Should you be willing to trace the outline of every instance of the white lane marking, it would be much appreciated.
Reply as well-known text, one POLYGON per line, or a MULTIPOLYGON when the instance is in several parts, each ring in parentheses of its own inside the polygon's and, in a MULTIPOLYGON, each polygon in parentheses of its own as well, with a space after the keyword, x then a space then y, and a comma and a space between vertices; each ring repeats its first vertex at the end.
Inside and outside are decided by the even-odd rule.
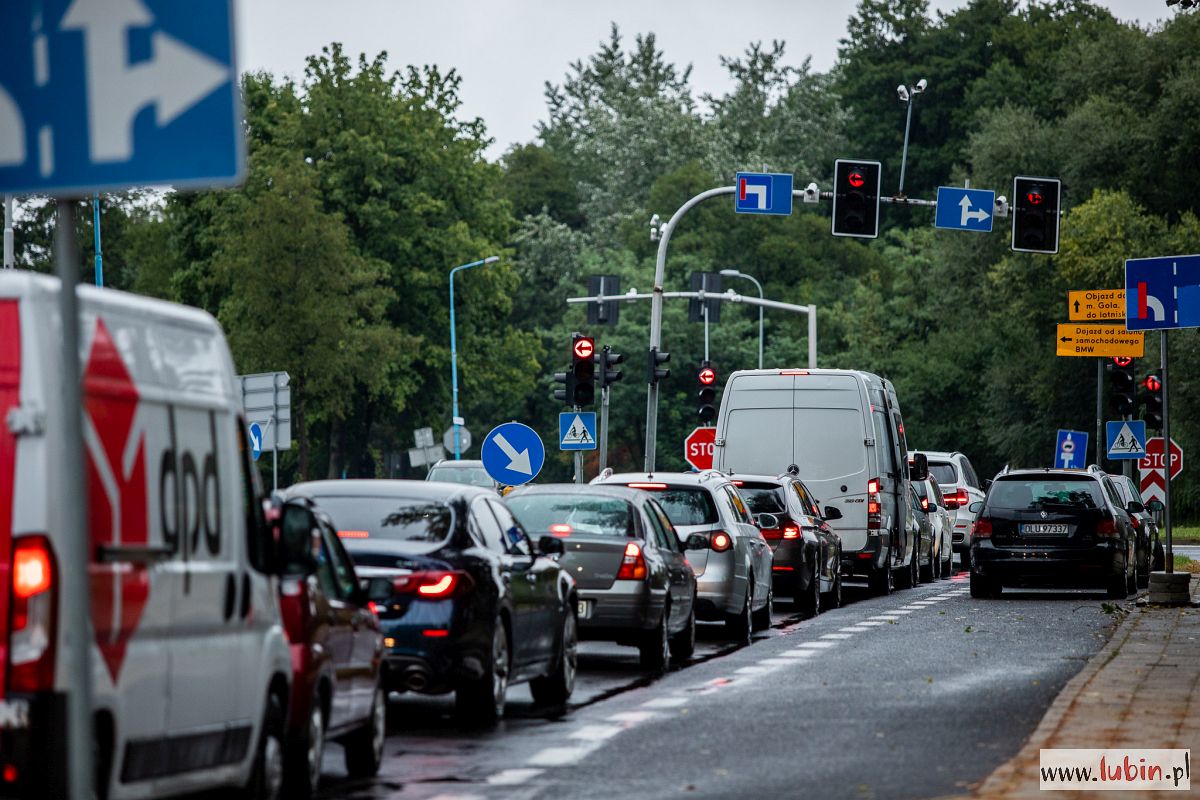
POLYGON ((865 620, 857 624, 860 626, 878 626, 887 624, 887 621, 877 620, 865 620))
POLYGON ((848 633, 840 632, 838 633, 831 633, 820 636, 819 638, 825 640, 842 640, 852 638, 853 633, 848 633))
POLYGON ((504 770, 488 777, 485 782, 490 785, 501 786, 511 786, 518 785, 543 773, 545 770, 534 768, 515 768, 504 770))
POLYGON ((655 716, 653 712, 645 711, 627 711, 613 714, 606 718, 608 721, 624 723, 631 725, 637 724, 655 716))
POLYGON ((645 708, 675 708, 687 704, 688 699, 683 697, 664 697, 652 699, 643 703, 640 705, 645 708))
POLYGON ((779 654, 779 657, 791 659, 801 659, 808 658, 816 654, 814 650, 791 650, 779 654))
POLYGON ((839 629, 840 632, 850 633, 854 633, 861 632, 868 629, 855 625, 853 626, 844 627, 839 629))
POLYGON ((827 641, 813 641, 799 644, 797 649, 826 649, 836 646, 837 642, 827 641))
POLYGON ((896 610, 912 611, 917 610, 921 610, 925 606, 909 605, 905 605, 896 610))
POLYGON ((552 747, 541 750, 528 759, 527 764, 534 766, 565 766, 577 763, 599 747, 603 742, 597 741, 573 747, 552 747))
POLYGON ((891 612, 891 614, 896 615, 905 615, 913 613, 913 610, 905 609, 898 609, 891 612))
POLYGON ((796 663, 793 659, 784 657, 774 657, 772 658, 766 658, 758 662, 762 665, 767 666, 784 666, 796 663))
POLYGON ((603 741, 619 733, 624 729, 620 726, 612 725, 586 725, 568 735, 570 739, 603 741))
POLYGON ((753 665, 736 669, 734 674, 753 675, 761 674, 770 671, 769 667, 753 665))
POLYGON ((429 798, 429 800, 484 800, 483 796, 470 794, 450 794, 442 793, 429 798))
POLYGON ((886 614, 875 615, 867 619, 874 620, 883 620, 885 621, 898 619, 898 615, 890 613, 886 614))
POLYGON ((921 607, 926 607, 935 605, 940 601, 915 601, 910 605, 921 607))

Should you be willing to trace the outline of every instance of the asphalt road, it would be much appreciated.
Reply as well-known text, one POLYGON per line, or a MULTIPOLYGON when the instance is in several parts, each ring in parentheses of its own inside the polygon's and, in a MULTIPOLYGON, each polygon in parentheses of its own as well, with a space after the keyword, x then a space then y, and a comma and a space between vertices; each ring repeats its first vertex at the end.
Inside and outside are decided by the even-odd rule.
POLYGON ((583 644, 580 679, 571 706, 551 712, 534 707, 523 687, 512 688, 506 719, 494 731, 465 731, 454 721, 448 699, 393 696, 385 760, 379 779, 355 784, 344 777, 339 747, 329 746, 321 794, 325 798, 384 799, 726 797, 921 798, 962 793, 1016 752, 1059 690, 1103 644, 1113 625, 1102 593, 1006 591, 1001 600, 971 600, 963 576, 881 598, 865 597, 807 622, 780 612, 774 627, 740 650, 721 644, 714 629, 703 631, 696 661, 653 680, 637 669, 634 650, 599 644, 583 644))

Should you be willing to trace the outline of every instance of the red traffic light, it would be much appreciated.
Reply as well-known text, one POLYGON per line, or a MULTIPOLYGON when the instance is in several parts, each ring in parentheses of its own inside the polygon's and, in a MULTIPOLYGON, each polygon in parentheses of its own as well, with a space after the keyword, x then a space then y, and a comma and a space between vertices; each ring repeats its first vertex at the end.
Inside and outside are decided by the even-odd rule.
POLYGON ((1112 363, 1118 367, 1123 368, 1131 366, 1134 359, 1131 357, 1124 357, 1118 356, 1116 357, 1112 357, 1112 363))
POLYGON ((865 183, 865 179, 861 171, 856 170, 849 173, 847 177, 847 181, 853 188, 861 188, 865 183))
POLYGON ((1144 387, 1149 391, 1153 393, 1156 393, 1160 391, 1162 387, 1161 379, 1156 375, 1151 374, 1147 376, 1143 382, 1144 387))
POLYGON ((584 338, 576 339, 573 345, 573 351, 576 358, 583 359, 589 359, 593 356, 594 350, 594 340, 591 338, 584 338))
POLYGON ((1040 191, 1034 190, 1026 193, 1026 199, 1029 204, 1036 206, 1042 205, 1044 201, 1044 197, 1040 191))
POLYGON ((711 385, 716 382, 717 377, 714 369, 710 367, 703 367, 698 373, 698 381, 704 385, 711 385))

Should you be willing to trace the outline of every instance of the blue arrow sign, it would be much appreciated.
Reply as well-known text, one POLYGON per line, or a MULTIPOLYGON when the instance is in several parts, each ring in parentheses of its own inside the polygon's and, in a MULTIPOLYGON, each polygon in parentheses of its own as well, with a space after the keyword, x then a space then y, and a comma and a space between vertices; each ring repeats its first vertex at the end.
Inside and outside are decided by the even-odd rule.
POLYGON ((232 0, 6 0, 0 4, 0 191, 16 194, 79 195, 137 185, 211 186, 239 182, 243 171, 243 142, 234 48, 232 0))
POLYGON ((568 451, 597 449, 596 430, 596 412, 562 412, 559 417, 559 442, 560 450, 568 451))
POLYGON ((938 188, 935 221, 935 228, 984 232, 992 232, 995 197, 995 191, 942 186, 938 188))
POLYGON ((1059 429, 1057 433, 1055 464, 1055 468, 1082 468, 1086 466, 1088 436, 1086 432, 1059 429))
POLYGON ((257 423, 251 423, 248 430, 252 457, 254 461, 257 461, 261 455, 264 436, 263 428, 257 423))
POLYGON ((1146 444, 1146 426, 1144 420, 1106 421, 1106 443, 1107 457, 1114 460, 1127 459, 1139 459, 1145 456, 1146 444))
POLYGON ((792 211, 793 176, 789 174, 738 172, 735 178, 735 184, 737 191, 735 195, 735 211, 739 213, 779 215, 790 215, 792 211))
POLYGON ((1200 327, 1200 254, 1154 258, 1130 259, 1125 262, 1126 326, 1127 330, 1140 330, 1200 327))
POLYGON ((511 486, 521 485, 530 481, 540 472, 545 460, 545 450, 542 441, 534 430, 521 423, 511 422, 494 427, 485 437, 481 446, 481 456, 485 470, 498 483, 511 486))

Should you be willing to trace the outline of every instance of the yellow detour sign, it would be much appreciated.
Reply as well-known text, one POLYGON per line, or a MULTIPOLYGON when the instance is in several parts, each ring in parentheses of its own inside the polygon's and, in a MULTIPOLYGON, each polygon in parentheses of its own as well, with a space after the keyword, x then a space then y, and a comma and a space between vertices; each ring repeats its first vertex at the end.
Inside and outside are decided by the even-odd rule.
POLYGON ((1144 334, 1140 331, 1131 332, 1118 325, 1099 325, 1061 323, 1057 325, 1056 347, 1058 356, 1106 357, 1113 356, 1123 356, 1135 358, 1143 358, 1144 348, 1144 334))
POLYGON ((1089 321, 1114 319, 1124 319, 1126 312, 1124 289, 1103 289, 1099 290, 1088 290, 1068 291, 1069 320, 1084 320, 1089 321))

